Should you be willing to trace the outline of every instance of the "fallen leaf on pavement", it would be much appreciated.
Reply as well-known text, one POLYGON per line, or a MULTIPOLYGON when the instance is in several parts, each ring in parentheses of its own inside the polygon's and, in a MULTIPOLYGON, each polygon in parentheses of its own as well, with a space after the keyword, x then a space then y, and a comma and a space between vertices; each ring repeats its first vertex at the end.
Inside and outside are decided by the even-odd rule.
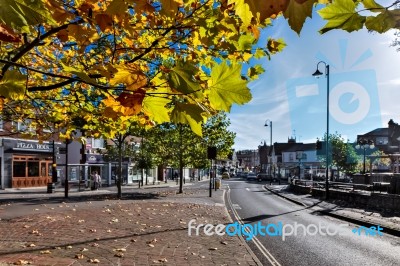
POLYGON ((116 257, 123 257, 124 255, 124 253, 120 252, 117 253, 113 255, 116 257))
POLYGON ((32 263, 29 261, 23 260, 21 259, 16 262, 14 262, 14 265, 27 265, 32 263))
POLYGON ((210 248, 208 249, 210 250, 218 250, 218 248, 214 247, 210 248))
POLYGON ((96 263, 96 264, 101 262, 97 259, 91 259, 87 261, 91 263, 96 263))
POLYGON ((77 259, 83 259, 84 257, 84 255, 82 254, 76 254, 75 257, 77 259))
POLYGON ((159 241, 155 238, 149 241, 146 242, 148 243, 155 243, 159 241))
POLYGON ((49 250, 44 250, 39 252, 41 253, 39 254, 51 254, 51 251, 49 250))
POLYGON ((153 248, 156 247, 152 244, 148 244, 149 247, 153 248))

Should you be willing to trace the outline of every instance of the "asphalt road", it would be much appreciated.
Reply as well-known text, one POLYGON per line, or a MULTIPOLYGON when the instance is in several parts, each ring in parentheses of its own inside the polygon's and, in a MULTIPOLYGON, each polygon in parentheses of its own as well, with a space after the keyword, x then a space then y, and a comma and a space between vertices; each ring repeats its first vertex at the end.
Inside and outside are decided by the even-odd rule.
MULTIPOLYGON (((305 208, 290 202, 267 191, 263 187, 262 183, 254 182, 248 182, 242 179, 223 180, 223 187, 227 190, 225 194, 225 200, 233 222, 238 221, 244 224, 260 224, 264 226, 271 224, 278 225, 282 222, 283 232, 293 231, 297 222, 298 232, 297 236, 293 235, 287 235, 283 241, 282 235, 272 236, 266 234, 257 236, 246 242, 264 265, 305 265, 309 266, 314 265, 400 265, 400 238, 385 234, 381 236, 375 231, 376 236, 368 235, 357 225, 329 217, 323 216, 311 208, 305 208), (304 237, 304 231, 302 226, 306 227, 307 235, 304 237), (326 230, 332 235, 327 235, 326 230), (320 234, 319 229, 324 235, 320 234)), ((277 234, 272 225, 268 229, 271 234, 277 234)), ((243 238, 250 238, 250 234, 246 232, 243 238)))

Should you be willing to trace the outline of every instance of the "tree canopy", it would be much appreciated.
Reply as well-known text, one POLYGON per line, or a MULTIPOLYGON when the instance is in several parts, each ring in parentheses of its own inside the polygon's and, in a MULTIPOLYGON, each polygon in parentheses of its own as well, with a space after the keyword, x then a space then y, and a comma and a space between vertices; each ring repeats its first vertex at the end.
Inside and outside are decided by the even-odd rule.
POLYGON ((4 118, 8 120, 18 120, 30 119, 35 135, 55 126, 73 130, 76 118, 83 118, 85 133, 97 134, 95 124, 107 124, 110 120, 135 118, 136 122, 146 126, 167 122, 187 124, 195 132, 201 136, 201 124, 208 118, 220 111, 229 112, 233 104, 245 104, 251 100, 251 93, 246 84, 264 71, 254 60, 246 73, 241 68, 252 60, 268 57, 280 51, 285 45, 283 41, 269 38, 266 43, 259 43, 261 29, 271 26, 271 22, 278 14, 283 14, 295 30, 299 32, 306 17, 310 15, 314 1, 196 0, 78 0, 74 1, 58 0, 3 0, 0 4, 0 106, 4 111, 4 118), (305 11, 297 14, 293 9, 305 11))
MULTIPOLYGON (((79 124, 86 133, 95 136, 100 134, 98 124, 106 125, 114 120, 132 120, 146 127, 166 122, 186 124, 198 135, 202 134, 201 125, 205 120, 220 111, 229 112, 233 104, 245 104, 251 100, 251 93, 247 84, 264 71, 259 61, 281 51, 285 45, 283 40, 270 38, 264 43, 260 43, 261 30, 272 25, 275 18, 282 15, 296 33, 300 32, 307 17, 311 17, 313 8, 318 3, 327 5, 317 12, 328 22, 319 32, 324 33, 333 29, 342 29, 350 32, 365 27, 370 31, 384 32, 392 28, 399 29, 398 0, 385 7, 372 0, 264 0, 84 0, 1 0, 0 5, 0 106, 5 120, 29 120, 33 134, 45 138, 44 130, 56 127, 69 129, 65 134, 69 134, 77 125, 76 121, 80 119, 85 122, 79 124)), ((111 135, 118 132, 110 130, 111 135)))

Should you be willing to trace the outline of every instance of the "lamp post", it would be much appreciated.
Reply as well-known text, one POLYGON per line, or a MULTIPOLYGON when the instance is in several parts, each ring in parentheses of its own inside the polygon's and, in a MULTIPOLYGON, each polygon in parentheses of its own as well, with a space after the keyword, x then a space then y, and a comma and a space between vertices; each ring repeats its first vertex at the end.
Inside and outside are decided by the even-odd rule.
POLYGON ((357 142, 356 149, 363 149, 363 174, 365 174, 366 167, 365 163, 366 155, 366 149, 373 149, 375 147, 373 141, 371 140, 365 139, 361 139, 357 142))
POLYGON ((325 66, 325 75, 327 79, 327 100, 326 121, 326 199, 329 199, 329 93, 330 95, 329 88, 329 65, 324 62, 325 61, 319 61, 317 65, 317 70, 312 74, 314 77, 318 77, 322 75, 323 73, 319 71, 319 66, 322 62, 325 66))
MULTIPOLYGON (((272 149, 272 121, 268 119, 265 122, 264 126, 267 127, 269 126, 270 128, 270 149, 272 149)), ((269 171, 269 175, 272 175, 272 155, 271 153, 271 158, 269 171)))

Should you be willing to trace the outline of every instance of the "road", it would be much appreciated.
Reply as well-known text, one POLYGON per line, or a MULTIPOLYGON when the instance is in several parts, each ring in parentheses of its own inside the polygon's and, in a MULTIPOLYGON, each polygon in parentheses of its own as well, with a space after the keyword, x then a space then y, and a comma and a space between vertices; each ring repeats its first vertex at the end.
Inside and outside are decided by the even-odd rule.
MULTIPOLYGON (((264 189, 262 183, 250 182, 237 178, 232 179, 223 181, 223 186, 226 190, 225 200, 233 222, 238 221, 245 224, 256 224, 260 221, 262 225, 274 224, 278 225, 280 221, 283 226, 287 225, 286 232, 298 225, 298 235, 286 236, 284 241, 282 236, 257 236, 246 242, 264 265, 305 265, 309 266, 316 265, 400 265, 400 238, 383 233, 383 235, 365 235, 365 230, 359 235, 351 231, 361 227, 356 225, 333 218, 321 215, 312 208, 306 208, 295 204, 275 195, 264 189), (303 236, 304 229, 300 225, 308 226, 310 235, 303 236), (314 228, 321 228, 321 232, 326 236, 322 235, 314 228), (326 228, 331 235, 326 234, 326 228)), ((275 233, 272 226, 268 232, 275 233)), ((251 238, 245 235, 244 238, 251 238)))

